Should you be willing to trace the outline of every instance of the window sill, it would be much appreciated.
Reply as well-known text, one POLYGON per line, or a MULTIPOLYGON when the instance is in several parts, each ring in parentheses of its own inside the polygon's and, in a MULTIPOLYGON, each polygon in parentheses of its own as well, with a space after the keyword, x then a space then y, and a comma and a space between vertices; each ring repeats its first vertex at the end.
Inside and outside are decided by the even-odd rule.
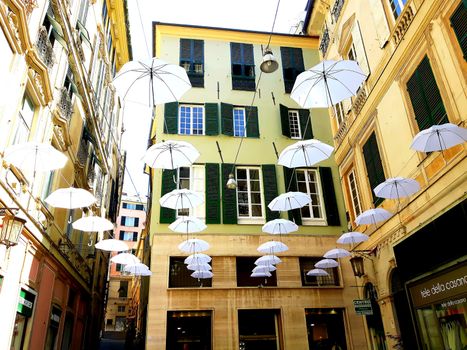
POLYGON ((302 225, 309 226, 328 226, 327 221, 324 219, 310 219, 302 218, 302 225))
POLYGON ((237 224, 248 225, 248 224, 255 225, 262 225, 266 223, 266 222, 265 218, 250 218, 238 217, 237 220, 237 224))

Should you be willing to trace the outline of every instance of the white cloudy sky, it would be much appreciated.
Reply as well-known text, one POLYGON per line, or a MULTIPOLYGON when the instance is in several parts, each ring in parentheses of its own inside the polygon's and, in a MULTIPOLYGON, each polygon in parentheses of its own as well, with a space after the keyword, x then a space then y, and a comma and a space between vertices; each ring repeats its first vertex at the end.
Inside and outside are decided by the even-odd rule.
MULTIPOLYGON (((152 45, 151 33, 152 33, 151 23, 155 21, 240 29, 270 32, 272 28, 274 16, 278 4, 277 0, 133 0, 128 0, 130 25, 133 54, 133 59, 149 59, 152 45)), ((122 146, 127 152, 127 168, 131 175, 125 174, 124 192, 131 194, 139 193, 143 200, 147 192, 147 177, 142 173, 144 165, 141 158, 147 147, 151 111, 143 107, 126 103, 124 119, 125 130, 122 146)), ((291 27, 304 18, 307 0, 280 0, 274 32, 289 33, 291 27)))

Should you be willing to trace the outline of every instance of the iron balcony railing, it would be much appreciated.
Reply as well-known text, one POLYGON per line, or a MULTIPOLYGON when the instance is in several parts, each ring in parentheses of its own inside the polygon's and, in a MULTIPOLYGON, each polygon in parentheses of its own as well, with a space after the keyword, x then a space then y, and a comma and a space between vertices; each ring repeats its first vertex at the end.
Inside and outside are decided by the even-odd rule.
POLYGON ((60 93, 58 103, 58 107, 61 114, 67 122, 69 122, 71 118, 73 110, 72 102, 71 100, 69 91, 64 87, 60 88, 60 93))
POLYGON ((331 15, 335 23, 336 22, 337 22, 344 4, 344 0, 336 0, 331 10, 331 15))
POLYGON ((329 31, 326 25, 325 25, 321 39, 319 49, 324 57, 327 51, 329 44, 330 40, 329 31))
POLYGON ((53 67, 55 60, 53 48, 52 44, 48 36, 48 32, 45 26, 41 26, 38 33, 38 37, 36 43, 36 47, 38 51, 40 57, 49 70, 53 67))

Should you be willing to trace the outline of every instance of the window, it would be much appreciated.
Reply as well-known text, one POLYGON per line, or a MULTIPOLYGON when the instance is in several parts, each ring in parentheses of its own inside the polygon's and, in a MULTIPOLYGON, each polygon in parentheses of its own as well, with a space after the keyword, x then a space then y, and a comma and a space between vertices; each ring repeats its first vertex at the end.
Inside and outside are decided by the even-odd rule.
POLYGON ((274 271, 271 272, 271 277, 251 277, 252 271, 256 266, 254 263, 258 257, 236 257, 236 269, 237 283, 237 287, 247 287, 268 286, 273 287, 277 286, 277 281, 276 272, 274 271))
POLYGON ((367 58, 366 51, 363 39, 358 21, 355 21, 352 26, 351 33, 351 41, 347 45, 348 48, 347 53, 347 58, 350 60, 356 61, 363 72, 365 74, 368 76, 370 73, 370 69, 369 64, 367 58))
POLYGON ((107 319, 106 321, 106 325, 110 325, 108 326, 113 325, 113 319, 107 319))
POLYGON ((293 139, 301 139, 300 121, 298 111, 291 110, 290 109, 288 113, 289 117, 290 137, 293 139))
POLYGON ((118 272, 122 272, 124 268, 124 265, 122 264, 117 263, 116 266, 116 271, 118 272))
POLYGON ((322 201, 321 188, 320 184, 319 179, 318 171, 314 169, 296 169, 296 175, 298 191, 308 194, 311 198, 311 203, 301 208, 302 219, 324 219, 323 205, 322 201))
POLYGON ((378 197, 375 195, 373 190, 376 186, 385 181, 385 176, 379 152, 375 133, 373 132, 370 136, 366 142, 363 147, 363 153, 365 161, 369 183, 370 185, 370 190, 373 196, 373 202, 375 206, 379 205, 383 200, 383 198, 378 197))
POLYGON ((349 189, 351 199, 352 207, 352 211, 355 221, 355 218, 361 214, 361 206, 355 176, 354 171, 353 169, 348 172, 347 178, 349 189))
POLYGON ((192 310, 188 311, 167 311, 167 344, 166 349, 170 349, 179 350, 183 349, 194 350, 212 350, 212 311, 192 310))
POLYGON ((432 126, 448 122, 448 120, 444 105, 432 70, 427 56, 426 55, 407 82, 407 88, 419 130, 423 130, 432 126))
POLYGON ((231 43, 230 45, 231 49, 232 79, 232 88, 235 90, 240 90, 255 91, 256 87, 255 82, 255 71, 253 51, 253 44, 231 43))
POLYGON ((343 103, 342 101, 335 105, 335 114, 337 123, 337 127, 339 128, 345 120, 345 112, 343 103))
POLYGON ((302 282, 302 286, 316 286, 320 287, 325 286, 339 286, 340 284, 338 272, 338 268, 331 268, 323 269, 330 274, 327 276, 308 276, 307 272, 315 268, 315 264, 323 258, 321 257, 300 257, 299 260, 301 275, 302 282))
POLYGON ((125 306, 121 306, 119 305, 117 309, 117 312, 122 313, 120 312, 125 312, 126 307, 125 306))
POLYGON ((312 122, 309 110, 305 109, 289 109, 288 107, 281 104, 280 108, 282 135, 292 139, 313 139, 312 126, 312 122))
POLYGON ((467 3, 463 0, 456 9, 450 18, 451 25, 456 36, 461 49, 465 60, 467 61, 467 31, 465 25, 467 21, 467 3))
POLYGON ((259 168, 248 168, 236 167, 237 192, 238 214, 238 218, 263 218, 263 209, 261 187, 260 172, 259 168))
POLYGON ((204 135, 204 106, 200 105, 180 105, 179 110, 179 134, 192 135, 204 135))
MULTIPOLYGON (((194 191, 202 197, 204 198, 205 192, 205 171, 204 166, 200 165, 194 165, 191 167, 181 167, 177 169, 178 175, 178 189, 188 189, 194 191)), ((204 203, 193 209, 179 209, 177 214, 180 216, 195 216, 198 218, 203 219, 205 216, 205 205, 204 203)))
POLYGON ((302 49, 299 48, 281 47, 281 56, 282 62, 285 90, 286 94, 291 92, 297 76, 304 71, 304 64, 303 60, 302 49))
POLYGON ((242 137, 259 138, 258 108, 254 106, 235 106, 225 103, 221 103, 221 124, 222 134, 230 136, 242 137))
POLYGON ((241 349, 255 349, 276 350, 280 349, 280 341, 279 336, 281 333, 280 310, 263 309, 261 310, 238 310, 239 343, 241 349))
POLYGON ((233 110, 233 129, 234 135, 232 136, 241 137, 245 137, 246 135, 246 127, 245 114, 245 110, 244 108, 234 107, 233 110))
POLYGON ((128 241, 132 241, 136 242, 138 238, 138 232, 132 232, 124 231, 120 231, 119 239, 122 240, 128 241))
POLYGON ((121 225, 123 226, 134 227, 138 227, 139 225, 139 218, 124 216, 122 216, 121 219, 121 225))
POLYGON ((21 108, 18 115, 15 135, 13 140, 13 144, 16 144, 28 141, 32 125, 35 112, 35 107, 29 95, 26 92, 23 97, 21 108))
POLYGON ((212 279, 199 279, 191 277, 193 271, 187 269, 187 265, 184 264, 185 257, 170 257, 169 276, 169 288, 178 288, 201 287, 212 287, 212 279))
POLYGON ((120 298, 126 298, 128 295, 128 281, 120 281, 120 286, 118 290, 118 293, 120 298))
MULTIPOLYGON (((308 336, 309 350, 320 349, 336 349, 347 350, 344 320, 344 309, 334 308, 332 309, 305 309, 306 323, 308 336)), ((379 349, 385 349, 384 346, 379 349)))
POLYGON ((123 202, 122 206, 124 209, 135 210, 144 210, 144 206, 143 204, 139 204, 133 203, 123 202))
POLYGON ((204 40, 180 39, 180 66, 184 67, 186 71, 191 83, 193 87, 204 87, 204 40))
POLYGON ((390 3, 391 9, 395 19, 397 19, 401 13, 407 1, 408 0, 390 0, 390 3))

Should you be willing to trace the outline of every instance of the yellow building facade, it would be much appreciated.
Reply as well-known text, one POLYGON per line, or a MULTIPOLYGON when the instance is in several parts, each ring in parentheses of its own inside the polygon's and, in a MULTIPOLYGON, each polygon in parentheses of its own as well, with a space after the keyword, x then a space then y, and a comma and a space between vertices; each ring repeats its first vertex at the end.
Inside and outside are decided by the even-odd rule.
POLYGON ((149 281, 146 334, 146 348, 187 349, 199 347, 207 349, 311 349, 321 346, 361 349, 365 346, 364 323, 354 312, 352 300, 358 298, 354 277, 348 263, 341 263, 339 268, 330 270, 330 279, 308 277, 307 273, 326 251, 336 247, 336 240, 347 225, 336 165, 331 158, 314 167, 298 169, 295 176, 277 164, 277 153, 300 139, 313 137, 329 144, 333 143, 326 111, 301 110, 289 96, 296 74, 319 61, 317 38, 282 34, 272 35, 270 47, 279 61, 279 70, 270 74, 260 73, 262 51, 269 39, 268 33, 159 23, 154 23, 154 54, 165 61, 185 67, 193 87, 178 102, 156 107, 152 133, 152 141, 179 140, 190 142, 201 154, 192 167, 169 170, 151 169, 151 204, 148 219, 151 247, 150 266, 153 274, 149 281), (283 261, 269 279, 250 277, 256 259, 260 257, 257 247, 273 238, 261 232, 262 224, 276 217, 266 206, 278 194, 298 188, 312 196, 315 206, 293 212, 293 220, 300 224, 299 231, 276 238, 288 245, 289 251, 278 254, 283 261), (162 195, 177 187, 190 189, 201 193, 206 203, 188 212, 207 223, 207 229, 197 234, 174 233, 167 226, 179 216, 189 214, 161 208, 159 201, 162 195), (211 246, 205 253, 211 256, 213 279, 193 279, 183 262, 187 255, 176 247, 189 236, 206 240, 211 246), (230 172, 240 184, 249 184, 235 190, 225 188, 230 172))
POLYGON ((102 216, 115 222, 123 177, 124 159, 120 149, 122 118, 121 104, 109 83, 117 68, 131 58, 127 27, 124 21, 125 1, 26 1, 6 0, 0 2, 0 158, 2 162, 0 173, 0 203, 4 214, 12 214, 26 221, 17 241, 0 244, 0 301, 1 313, 0 349, 76 349, 97 347, 100 329, 103 325, 103 304, 108 261, 108 255, 93 248, 97 234, 78 231, 72 228, 72 222, 87 214, 102 216), (20 169, 5 161, 4 152, 9 146, 26 142, 37 142, 51 145, 68 157, 63 169, 48 172, 36 172, 20 169), (92 192, 97 200, 90 208, 70 210, 55 208, 45 203, 45 198, 56 189, 70 186, 83 188, 92 192))
POLYGON ((363 294, 380 305, 382 324, 376 325, 372 319, 366 318, 368 346, 373 349, 399 348, 410 349, 461 349, 467 345, 465 264, 467 256, 467 240, 465 234, 466 216, 467 170, 465 142, 441 152, 418 152, 410 148, 414 136, 420 131, 437 124, 451 123, 465 128, 467 117, 467 74, 465 24, 467 20, 466 1, 380 0, 350 1, 337 0, 328 4, 310 1, 305 25, 310 36, 320 31, 320 50, 322 59, 355 59, 368 76, 356 96, 337 105, 330 112, 335 149, 335 157, 344 191, 346 207, 353 229, 370 235, 370 239, 355 248, 364 251, 364 274, 358 283, 364 285, 363 294), (372 190, 386 178, 405 177, 417 180, 422 189, 401 201, 377 198, 372 190), (391 218, 376 225, 355 225, 355 218, 364 211, 376 207, 385 208, 394 214, 391 218))

